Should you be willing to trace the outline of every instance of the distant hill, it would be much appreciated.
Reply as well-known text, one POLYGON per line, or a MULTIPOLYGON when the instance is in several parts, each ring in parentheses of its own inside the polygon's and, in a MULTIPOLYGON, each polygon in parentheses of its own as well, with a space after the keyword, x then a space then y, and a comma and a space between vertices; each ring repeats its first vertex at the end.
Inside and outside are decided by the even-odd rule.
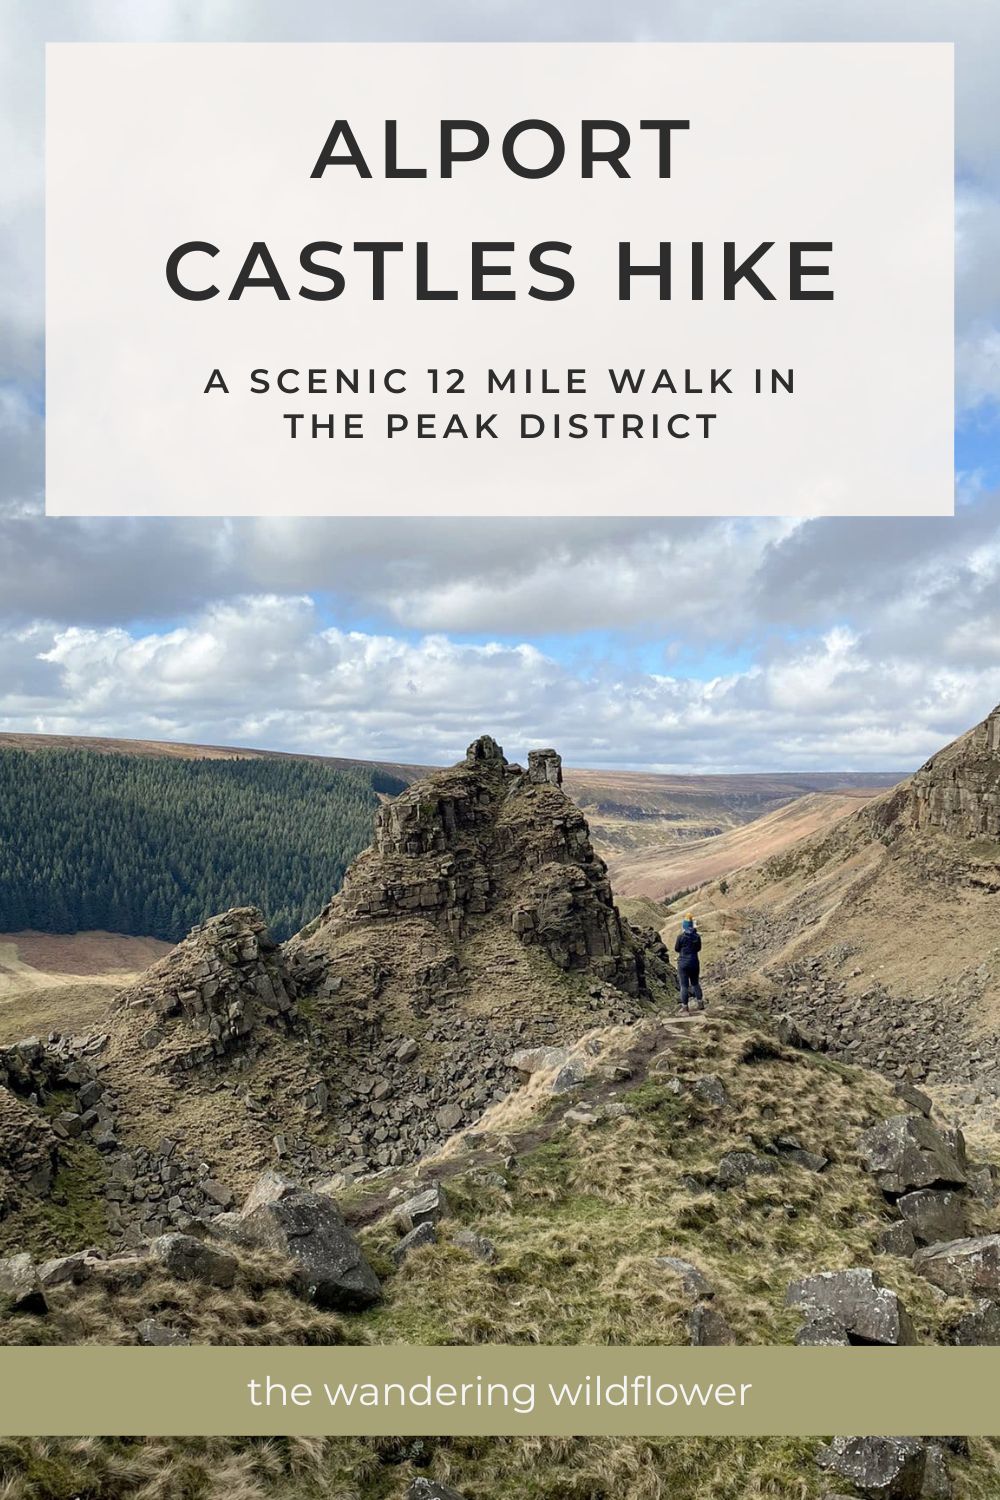
POLYGON ((667 901, 708 881, 726 877, 734 872, 780 853, 801 839, 826 833, 841 819, 857 811, 880 792, 875 786, 841 791, 810 792, 783 803, 751 821, 737 825, 716 836, 685 840, 608 857, 615 888, 623 897, 647 897, 655 901, 667 901))
MULTIPOLYGON (((606 769, 566 770, 566 789, 588 817, 595 847, 619 869, 625 869, 614 856, 651 849, 677 851, 680 845, 715 838, 761 818, 801 797, 816 793, 854 794, 860 790, 867 793, 896 786, 910 772, 800 772, 686 776, 674 773, 629 772, 606 769)), ((622 891, 634 888, 617 882, 622 891)))
POLYGON ((428 769, 425 765, 324 756, 305 753, 182 742, 116 738, 97 736, 67 736, 27 733, 0 732, 0 753, 8 749, 31 751, 83 750, 104 754, 149 756, 173 759, 303 761, 336 769, 379 770, 407 785, 428 769))
POLYGON ((380 796, 400 792, 408 781, 378 766, 285 756, 223 754, 197 757, 167 753, 64 747, 15 748, 0 744, 0 932, 35 931, 57 933, 100 930, 175 941, 216 910, 251 901, 266 911, 276 936, 287 936, 317 912, 339 886, 346 866, 369 842, 380 796))

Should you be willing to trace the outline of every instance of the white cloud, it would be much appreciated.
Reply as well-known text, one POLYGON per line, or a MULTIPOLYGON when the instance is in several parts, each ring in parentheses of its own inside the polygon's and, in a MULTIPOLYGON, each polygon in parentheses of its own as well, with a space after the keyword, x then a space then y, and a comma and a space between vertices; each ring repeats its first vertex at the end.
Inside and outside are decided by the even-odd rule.
POLYGON ((572 764, 654 765, 694 770, 852 767, 906 769, 986 712, 1000 695, 1000 671, 994 658, 957 670, 868 655, 857 634, 843 628, 789 647, 765 663, 703 680, 601 665, 579 673, 528 643, 468 645, 434 634, 414 640, 325 627, 309 599, 262 596, 208 609, 183 628, 135 636, 120 628, 51 628, 0 636, 0 662, 18 664, 18 682, 0 698, 0 729, 117 734, 433 762, 454 760, 477 733, 493 732, 513 755, 534 744, 555 743, 572 764))
POLYGON ((716 767, 912 765, 1000 699, 1000 500, 969 475, 955 521, 785 522, 516 521, 452 522, 63 522, 38 519, 42 479, 42 84, 44 39, 576 38, 840 39, 951 38, 958 40, 958 385, 961 408, 985 425, 1000 403, 1000 94, 1000 9, 993 0, 846 0, 825 7, 796 0, 559 0, 546 7, 520 0, 475 7, 437 0, 417 8, 398 0, 365 9, 317 0, 281 7, 264 0, 156 0, 140 7, 121 0, 58 0, 35 6, 0 0, 0 519, 0 631, 0 721, 9 728, 176 737, 433 760, 452 758, 477 731, 495 731, 512 751, 553 739, 571 759, 716 767), (608 662, 599 639, 585 669, 551 642, 615 634, 608 662), (330 629, 329 615, 366 622, 364 631, 330 629))

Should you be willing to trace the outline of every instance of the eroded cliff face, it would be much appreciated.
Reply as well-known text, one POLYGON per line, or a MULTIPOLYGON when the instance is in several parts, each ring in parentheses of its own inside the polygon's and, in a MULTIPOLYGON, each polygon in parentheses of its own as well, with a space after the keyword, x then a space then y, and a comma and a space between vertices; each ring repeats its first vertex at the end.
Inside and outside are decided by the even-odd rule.
POLYGON ((909 788, 908 812, 916 828, 934 829, 969 838, 1000 838, 1000 709, 999 705, 981 724, 931 758, 913 778, 909 788))
POLYGON ((287 969, 279 947, 271 938, 261 913, 253 908, 239 908, 208 919, 118 997, 115 1010, 126 1018, 130 1029, 164 1068, 182 1071, 254 1046, 265 1029, 286 1023, 294 1007, 287 969))

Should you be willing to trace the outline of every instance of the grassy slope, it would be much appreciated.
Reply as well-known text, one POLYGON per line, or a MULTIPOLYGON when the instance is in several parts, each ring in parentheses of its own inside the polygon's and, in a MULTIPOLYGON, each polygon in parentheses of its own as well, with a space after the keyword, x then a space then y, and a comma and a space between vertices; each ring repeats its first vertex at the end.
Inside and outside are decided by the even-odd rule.
POLYGON ((133 982, 145 968, 171 950, 169 944, 148 938, 135 938, 99 932, 59 935, 32 932, 0 934, 0 1045, 8 1044, 26 1036, 98 1028, 106 1018, 116 993, 124 986, 133 982))
MULTIPOLYGON (((397 1236, 386 1218, 392 1176, 358 1188, 342 1201, 385 1285, 385 1303, 366 1314, 344 1317, 321 1313, 289 1295, 279 1262, 246 1255, 234 1293, 211 1293, 146 1272, 124 1287, 55 1291, 49 1318, 0 1320, 0 1337, 9 1342, 135 1342, 134 1323, 153 1315, 197 1341, 220 1343, 479 1342, 687 1343, 687 1304, 674 1278, 651 1263, 654 1255, 677 1254, 695 1262, 715 1285, 718 1303, 742 1343, 790 1342, 799 1319, 782 1305, 787 1283, 801 1273, 874 1262, 874 1239, 886 1221, 881 1199, 857 1165, 853 1152, 862 1125, 899 1108, 884 1082, 814 1057, 773 1048, 742 1021, 714 1018, 696 1025, 645 1022, 638 1032, 602 1033, 603 1055, 591 1079, 568 1095, 552 1096, 538 1079, 486 1116, 474 1150, 460 1136, 424 1172, 444 1180, 451 1208, 438 1244, 416 1251, 395 1271, 388 1253, 397 1236), (788 1165, 728 1192, 702 1191, 685 1180, 715 1169, 723 1152, 786 1131, 833 1159, 821 1176, 788 1165), (489 1265, 450 1244, 450 1230, 468 1227, 494 1240, 499 1258, 489 1265), (695 1085, 707 1073, 721 1080, 732 1102, 721 1112, 699 1099, 695 1085), (589 1103, 599 1120, 590 1126, 565 1120, 565 1111, 589 1103), (602 1119, 609 1103, 627 1112, 602 1119), (655 1033, 652 1051, 636 1040, 655 1033)), ((756 1496, 813 1498, 824 1493, 807 1441, 649 1443, 633 1441, 497 1442, 268 1444, 176 1442, 173 1469, 151 1477, 163 1447, 99 1444, 16 1445, 0 1451, 0 1492, 6 1500, 37 1500, 82 1494, 164 1500, 342 1497, 401 1497, 418 1458, 473 1500, 616 1500, 623 1494, 657 1500, 743 1500, 756 1496), (55 1469, 66 1476, 47 1489, 44 1476, 55 1469)), ((877 1268, 908 1306, 923 1340, 943 1340, 962 1304, 937 1298, 903 1261, 881 1258, 877 1268)), ((981 1500, 997 1491, 992 1450, 979 1443, 972 1464, 957 1466, 956 1500, 981 1500)), ((413 1183, 413 1171, 398 1173, 398 1187, 413 1183)), ((977 1228, 995 1228, 991 1216, 981 1215, 977 1228)))

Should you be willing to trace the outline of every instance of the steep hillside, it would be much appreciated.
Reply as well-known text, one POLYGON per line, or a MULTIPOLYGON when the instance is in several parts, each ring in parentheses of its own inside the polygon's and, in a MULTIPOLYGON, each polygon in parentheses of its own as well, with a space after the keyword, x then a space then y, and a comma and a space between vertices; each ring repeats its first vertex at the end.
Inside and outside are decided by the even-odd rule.
POLYGON ((55 748, 34 751, 7 748, 0 753, 0 932, 31 930, 59 933, 98 929, 175 941, 194 923, 223 908, 249 902, 264 906, 279 937, 296 930, 338 884, 349 861, 367 844, 380 794, 398 791, 404 783, 374 768, 336 768, 293 758, 186 758, 55 748))
POLYGON ((845 1054, 889 1071, 906 1068, 929 1082, 1000 1092, 1000 709, 933 758, 908 782, 873 801, 825 835, 809 839, 728 879, 725 892, 716 884, 699 891, 693 901, 715 954, 723 954, 714 974, 736 980, 741 991, 753 979, 762 1001, 800 1017, 845 1054))
POLYGON ((665 846, 658 845, 640 852, 610 855, 609 868, 617 891, 621 897, 644 896, 656 901, 671 901, 676 895, 772 857, 802 839, 828 832, 836 823, 879 794, 872 788, 858 788, 850 791, 806 793, 761 816, 718 835, 665 846))

